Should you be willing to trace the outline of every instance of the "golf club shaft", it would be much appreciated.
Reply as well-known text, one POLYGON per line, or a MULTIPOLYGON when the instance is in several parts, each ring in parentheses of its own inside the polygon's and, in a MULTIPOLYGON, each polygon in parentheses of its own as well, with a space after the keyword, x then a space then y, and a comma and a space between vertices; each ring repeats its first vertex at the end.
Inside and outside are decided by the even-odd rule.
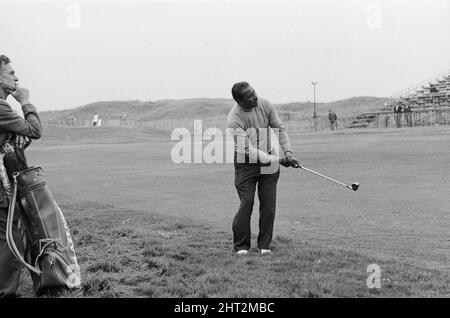
POLYGON ((298 168, 302 169, 319 176, 329 180, 333 182, 337 183, 351 189, 351 186, 348 185, 339 181, 333 179, 324 175, 314 171, 302 166, 298 166, 298 168))

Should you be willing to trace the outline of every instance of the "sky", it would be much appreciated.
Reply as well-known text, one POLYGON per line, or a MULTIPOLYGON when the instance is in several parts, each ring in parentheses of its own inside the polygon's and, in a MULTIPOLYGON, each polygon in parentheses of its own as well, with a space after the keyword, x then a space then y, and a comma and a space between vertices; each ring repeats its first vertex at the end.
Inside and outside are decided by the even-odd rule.
POLYGON ((277 103, 313 100, 313 87, 310 81, 317 81, 316 96, 318 102, 327 102, 355 96, 371 96, 386 97, 435 75, 450 69, 450 0, 444 0, 227 0, 122 0, 91 0, 87 1, 45 0, 2 0, 0 15, 0 53, 9 57, 23 87, 29 88, 32 102, 41 110, 53 110, 66 109, 106 100, 149 100, 195 98, 231 98, 231 88, 234 82, 247 80, 255 89, 258 95, 277 103))

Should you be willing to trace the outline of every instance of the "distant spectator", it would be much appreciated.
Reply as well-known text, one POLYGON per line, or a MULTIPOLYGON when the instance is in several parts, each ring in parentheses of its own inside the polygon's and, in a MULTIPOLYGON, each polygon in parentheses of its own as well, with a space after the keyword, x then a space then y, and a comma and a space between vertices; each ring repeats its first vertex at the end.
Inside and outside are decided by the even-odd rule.
POLYGON ((404 108, 404 114, 407 124, 408 127, 412 127, 412 110, 410 105, 408 103, 404 108))
POLYGON ((390 115, 388 114, 386 114, 383 119, 383 122, 384 128, 388 128, 389 126, 390 119, 390 115))
POLYGON ((94 115, 93 119, 92 124, 94 127, 98 125, 99 121, 99 116, 97 112, 95 112, 94 115))
POLYGON ((331 130, 334 130, 336 128, 337 131, 337 116, 330 108, 329 113, 329 115, 328 115, 330 123, 331 130))
POLYGON ((403 104, 399 103, 394 107, 394 116, 396 123, 397 128, 400 128, 401 126, 401 118, 403 109, 401 105, 403 104))
POLYGON ((75 126, 75 122, 76 120, 74 115, 69 115, 66 120, 66 124, 69 126, 75 126))
POLYGON ((127 115, 124 111, 121 115, 120 122, 121 125, 125 125, 126 123, 126 119, 127 115))
MULTIPOLYGON (((385 113, 383 118, 382 120, 382 124, 384 128, 388 128, 390 123, 390 113, 385 113)), ((385 108, 383 109, 387 110, 391 108, 392 106, 392 104, 385 102, 384 104, 385 108)))

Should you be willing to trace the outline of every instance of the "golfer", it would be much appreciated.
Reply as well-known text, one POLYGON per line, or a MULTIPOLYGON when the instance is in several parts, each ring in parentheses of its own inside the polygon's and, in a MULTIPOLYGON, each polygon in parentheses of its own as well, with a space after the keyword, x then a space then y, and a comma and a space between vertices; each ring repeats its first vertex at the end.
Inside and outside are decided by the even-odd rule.
POLYGON ((275 109, 269 101, 257 97, 254 89, 246 82, 238 82, 232 88, 232 95, 237 104, 231 110, 227 119, 227 127, 231 132, 234 138, 235 148, 235 185, 240 201, 240 206, 234 218, 232 226, 233 234, 234 252, 239 255, 246 255, 251 246, 251 232, 250 223, 256 189, 258 185, 258 195, 260 203, 259 210, 260 215, 259 222, 259 234, 257 240, 257 245, 261 254, 272 254, 270 246, 272 238, 276 206, 276 188, 279 177, 279 163, 287 167, 299 165, 298 159, 294 158, 288 136, 275 109), (284 156, 280 159, 272 148, 270 140, 270 132, 273 127, 279 131, 279 140, 284 156), (270 169, 263 170, 263 166, 274 165, 277 169, 269 174, 270 169), (251 142, 256 132, 256 144, 251 142))
MULTIPOLYGON (((41 137, 41 124, 36 109, 30 102, 28 89, 20 88, 18 84, 18 79, 11 65, 8 57, 0 54, 0 145, 3 145, 5 142, 15 140, 16 147, 23 147, 28 138, 36 139, 41 137), (21 104, 24 118, 15 113, 6 101, 10 94, 21 104)), ((3 181, 0 187, 0 298, 5 297, 15 297, 17 289, 21 270, 21 266, 9 249, 6 239, 6 222, 8 210, 8 198, 5 192, 5 185, 3 181)), ((18 228, 18 224, 19 218, 15 218, 13 225, 13 231, 16 243, 22 242, 18 228)), ((22 250, 22 245, 17 247, 22 250)))

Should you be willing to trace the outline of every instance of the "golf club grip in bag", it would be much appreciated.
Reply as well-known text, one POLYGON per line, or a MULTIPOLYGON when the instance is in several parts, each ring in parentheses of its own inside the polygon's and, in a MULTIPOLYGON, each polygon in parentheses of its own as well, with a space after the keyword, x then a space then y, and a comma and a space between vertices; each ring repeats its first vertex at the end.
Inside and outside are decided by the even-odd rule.
POLYGON ((81 280, 73 243, 65 218, 47 186, 40 167, 31 167, 31 168, 13 173, 13 184, 12 195, 9 206, 7 225, 7 241, 13 253, 31 272, 35 292, 38 296, 48 290, 63 288, 76 288, 80 286, 81 280), (20 208, 27 238, 26 255, 23 259, 15 244, 12 232, 12 224, 16 207, 20 208))

